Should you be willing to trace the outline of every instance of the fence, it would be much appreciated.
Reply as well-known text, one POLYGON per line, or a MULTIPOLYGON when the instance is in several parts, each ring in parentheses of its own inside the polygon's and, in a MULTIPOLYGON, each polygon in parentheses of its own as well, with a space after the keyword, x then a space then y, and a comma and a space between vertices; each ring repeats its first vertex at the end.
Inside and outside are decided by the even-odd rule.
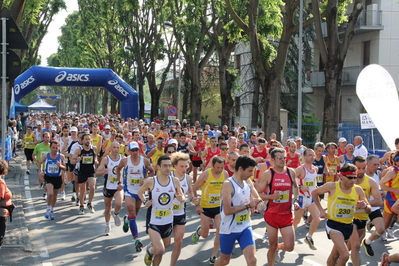
MULTIPOLYGON (((353 124, 343 123, 339 124, 339 128, 337 142, 340 137, 343 137, 347 139, 348 143, 353 143, 354 136, 362 136, 365 145, 368 149, 370 153, 374 153, 373 151, 372 134, 374 137, 374 147, 376 151, 375 153, 379 155, 387 150, 387 146, 381 135, 377 129, 372 130, 370 129, 361 129, 360 124, 353 124)), ((302 134, 303 144, 306 146, 312 147, 316 141, 320 141, 321 132, 322 124, 302 124, 302 134)), ((292 123, 290 120, 288 123, 288 136, 296 136, 297 130, 297 123, 292 123)))

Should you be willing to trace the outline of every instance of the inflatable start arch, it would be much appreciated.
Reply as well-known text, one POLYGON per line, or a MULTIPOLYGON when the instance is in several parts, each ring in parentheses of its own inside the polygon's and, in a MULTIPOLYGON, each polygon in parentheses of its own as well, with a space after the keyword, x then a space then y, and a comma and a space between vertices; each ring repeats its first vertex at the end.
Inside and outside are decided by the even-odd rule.
POLYGON ((115 97, 121 102, 121 116, 127 118, 127 117, 136 118, 139 114, 139 109, 138 96, 137 92, 115 73, 109 69, 66 68, 58 68, 50 67, 32 66, 27 70, 16 78, 15 80, 13 89, 15 97, 15 101, 19 103, 22 98, 30 92, 40 86, 63 86, 96 87, 104 87, 115 97))

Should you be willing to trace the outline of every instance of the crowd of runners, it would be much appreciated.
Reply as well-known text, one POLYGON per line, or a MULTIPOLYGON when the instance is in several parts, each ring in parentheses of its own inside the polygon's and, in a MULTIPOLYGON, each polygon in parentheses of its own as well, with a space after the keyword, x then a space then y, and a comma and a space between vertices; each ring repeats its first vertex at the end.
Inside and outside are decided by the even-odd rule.
MULTIPOLYGON (((304 240, 311 249, 316 250, 319 243, 314 243, 312 236, 319 227, 320 219, 326 219, 325 228, 328 237, 334 244, 326 265, 345 265, 350 258, 354 266, 361 265, 360 253, 362 248, 368 256, 375 256, 372 246, 374 240, 393 238, 399 206, 399 137, 395 142, 398 151, 387 152, 381 159, 376 155, 369 155, 361 136, 356 136, 350 145, 345 138, 339 138, 338 143, 317 143, 312 147, 305 147, 300 137, 288 138, 285 144, 276 140, 276 134, 267 137, 261 129, 251 132, 237 122, 232 130, 223 124, 220 131, 218 125, 201 125, 198 121, 189 126, 184 120, 166 124, 157 119, 151 122, 109 116, 37 114, 29 116, 24 123, 26 129, 22 137, 28 175, 36 167, 43 190, 43 199, 47 201, 45 217, 52 220, 56 219, 55 205, 59 194, 62 200, 67 199, 66 184, 73 183, 73 192, 69 195, 77 207, 77 215, 96 212, 93 203, 97 178, 105 176, 103 187, 105 228, 104 235, 111 235, 111 216, 116 227, 121 226, 124 232, 131 232, 137 253, 143 250, 143 245, 139 237, 147 232, 151 242, 146 248, 144 261, 146 265, 159 265, 173 235, 174 246, 171 257, 170 265, 175 265, 181 253, 186 221, 186 204, 194 204, 201 222, 191 236, 192 242, 197 243, 200 239, 209 237, 209 228, 216 228, 214 246, 209 259, 210 265, 225 265, 229 263, 235 242, 238 242, 248 265, 257 265, 256 251, 251 224, 253 213, 263 213, 265 224, 265 239, 270 243, 266 261, 271 266, 280 261, 279 251, 293 251, 295 242, 295 230, 302 219, 309 230, 304 240), (146 232, 139 232, 136 220, 142 207, 147 207, 146 232), (128 215, 119 217, 124 202, 128 215), (326 202, 324 209, 321 202, 324 198, 326 202), (279 243, 279 233, 284 241, 279 243)), ((394 254, 382 253, 381 266, 399 261, 399 253, 394 254)))

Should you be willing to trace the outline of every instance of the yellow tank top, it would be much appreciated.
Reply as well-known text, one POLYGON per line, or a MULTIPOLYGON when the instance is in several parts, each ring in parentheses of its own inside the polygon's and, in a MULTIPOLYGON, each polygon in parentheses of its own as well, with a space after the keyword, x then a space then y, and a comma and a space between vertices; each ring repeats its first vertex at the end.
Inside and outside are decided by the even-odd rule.
POLYGON ((96 147, 97 149, 100 145, 101 147, 101 143, 99 146, 100 137, 101 136, 97 134, 97 135, 94 139, 92 136, 91 140, 92 138, 92 145, 96 147))
POLYGON ((155 153, 151 156, 152 163, 154 166, 157 165, 158 160, 164 153, 163 149, 159 150, 158 147, 153 148, 155 149, 155 153))
POLYGON ((31 135, 25 134, 24 137, 24 148, 27 149, 34 149, 35 145, 34 140, 34 133, 31 133, 31 135))
POLYGON ((338 168, 340 164, 337 156, 334 156, 334 161, 332 162, 330 161, 329 156, 326 156, 326 164, 327 170, 330 170, 335 174, 331 175, 326 175, 326 182, 335 182, 335 178, 337 174, 338 168))
POLYGON ((120 145, 119 154, 123 156, 125 156, 125 145, 121 144, 120 145))
MULTIPOLYGON (((359 186, 363 189, 365 196, 365 197, 368 201, 370 199, 371 187, 369 181, 369 176, 365 175, 364 174, 363 181, 361 184, 356 184, 359 186)), ((364 220, 368 220, 368 215, 365 211, 365 209, 356 209, 355 212, 354 217, 355 219, 364 220)))
POLYGON ((351 224, 353 221, 353 217, 355 212, 355 208, 358 200, 358 195, 356 192, 356 185, 353 186, 351 192, 347 194, 341 191, 340 182, 335 182, 336 188, 335 194, 328 198, 328 219, 338 222, 346 224, 351 224))
POLYGON ((212 169, 208 169, 208 177, 207 181, 203 184, 201 186, 202 195, 201 197, 200 206, 203 208, 211 208, 220 207, 221 201, 221 191, 224 180, 225 182, 224 170, 221 174, 220 177, 216 179, 213 175, 212 173, 212 169))
POLYGON ((112 143, 110 138, 106 140, 106 144, 105 149, 106 150, 111 144, 112 143))

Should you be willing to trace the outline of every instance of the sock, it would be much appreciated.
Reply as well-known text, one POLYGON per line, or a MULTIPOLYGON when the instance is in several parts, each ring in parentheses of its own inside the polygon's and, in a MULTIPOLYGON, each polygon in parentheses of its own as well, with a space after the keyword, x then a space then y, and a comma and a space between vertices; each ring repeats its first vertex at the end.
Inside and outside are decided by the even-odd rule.
POLYGON ((308 239, 309 238, 312 238, 312 235, 311 234, 307 234, 308 239))
POLYGON ((105 226, 109 226, 110 223, 108 222, 104 223, 107 225, 105 226))
POLYGON ((53 207, 49 206, 51 207, 49 207, 50 211, 53 211, 53 207))
POLYGON ((120 213, 116 213, 114 210, 114 214, 117 215, 120 213))
POLYGON ((129 219, 130 228, 133 238, 137 238, 138 236, 138 230, 136 220, 136 216, 130 216, 128 217, 129 219))
POLYGON ((365 243, 369 245, 373 242, 369 239, 366 239, 365 242, 365 243))
POLYGON ((153 252, 153 247, 152 247, 148 249, 148 252, 149 254, 153 254, 152 250, 153 252))

